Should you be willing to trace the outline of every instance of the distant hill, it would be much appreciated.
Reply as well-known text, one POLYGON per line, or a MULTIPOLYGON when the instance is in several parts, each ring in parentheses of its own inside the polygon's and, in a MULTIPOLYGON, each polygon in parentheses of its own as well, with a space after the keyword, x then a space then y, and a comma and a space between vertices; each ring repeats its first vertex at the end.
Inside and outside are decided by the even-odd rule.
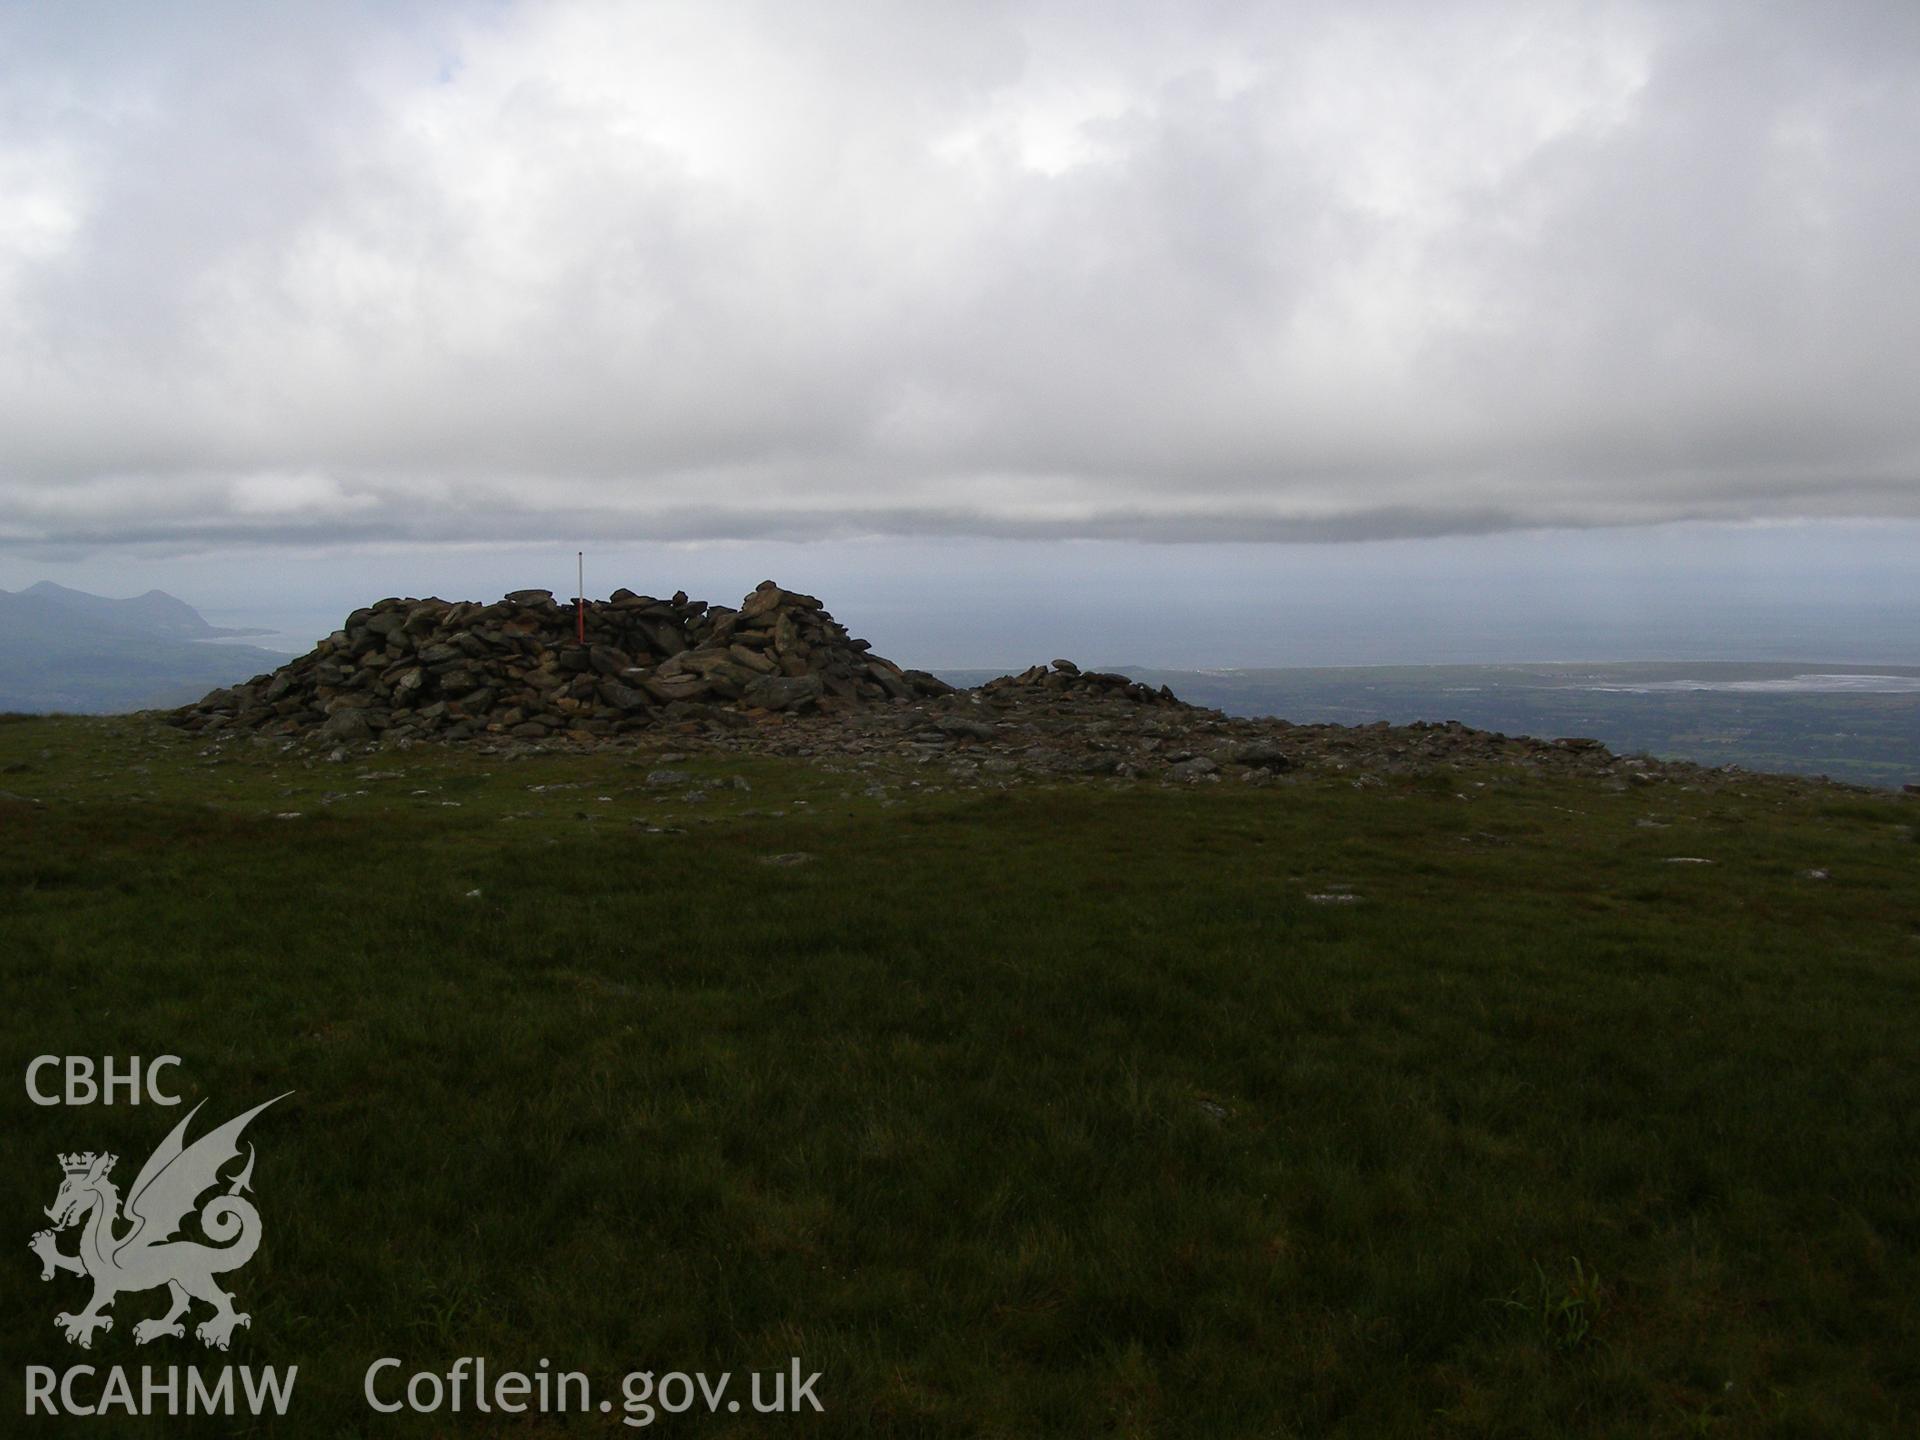
POLYGON ((286 654, 251 646, 208 642, 269 632, 215 627, 184 601, 157 589, 127 600, 102 597, 44 581, 17 592, 0 591, 0 711, 110 713, 178 704, 282 664, 286 654))
POLYGON ((186 640, 255 636, 271 632, 259 630, 212 627, 191 605, 157 588, 130 599, 112 599, 65 587, 50 581, 41 581, 12 596, 0 590, 0 596, 17 601, 31 601, 43 607, 46 612, 119 631, 186 640))

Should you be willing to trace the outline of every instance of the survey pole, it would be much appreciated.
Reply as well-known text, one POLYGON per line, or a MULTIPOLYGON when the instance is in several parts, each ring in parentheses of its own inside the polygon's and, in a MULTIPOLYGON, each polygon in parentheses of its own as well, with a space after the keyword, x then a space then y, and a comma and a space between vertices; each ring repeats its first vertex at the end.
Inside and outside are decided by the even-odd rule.
POLYGON ((584 564, 583 551, 577 553, 577 577, 576 600, 577 637, 578 643, 585 645, 584 579, 584 564))

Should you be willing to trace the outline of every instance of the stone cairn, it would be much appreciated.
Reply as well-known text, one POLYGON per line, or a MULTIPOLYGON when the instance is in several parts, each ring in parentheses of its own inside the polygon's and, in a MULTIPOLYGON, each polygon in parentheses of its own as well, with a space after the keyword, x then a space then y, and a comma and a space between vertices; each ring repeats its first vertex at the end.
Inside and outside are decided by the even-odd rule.
POLYGON ((358 611, 306 655, 246 683, 217 691, 169 715, 170 723, 198 732, 236 731, 343 742, 411 738, 461 739, 484 735, 534 739, 563 734, 584 738, 624 734, 667 721, 733 712, 827 712, 946 694, 953 688, 925 672, 906 670, 870 652, 869 642, 851 638, 814 597, 789 592, 768 580, 734 609, 691 600, 682 592, 665 601, 622 589, 585 607, 585 644, 578 642, 576 610, 544 590, 521 590, 490 604, 390 598, 358 611))
POLYGON ((987 681, 979 687, 980 693, 989 699, 1025 700, 1039 697, 1124 699, 1143 705, 1191 708, 1181 701, 1165 685, 1156 689, 1122 674, 1083 670, 1069 659, 1053 659, 1051 666, 1037 665, 1016 675, 1006 675, 987 681))

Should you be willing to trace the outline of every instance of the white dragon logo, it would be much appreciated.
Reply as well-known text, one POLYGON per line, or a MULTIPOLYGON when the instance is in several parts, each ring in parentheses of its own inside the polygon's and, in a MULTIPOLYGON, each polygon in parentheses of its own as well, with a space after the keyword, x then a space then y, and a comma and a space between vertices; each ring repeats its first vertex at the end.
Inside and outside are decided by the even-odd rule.
POLYGON ((35 1233, 28 1247, 41 1258, 43 1282, 59 1272, 89 1275, 95 1287, 90 1303, 77 1315, 63 1312, 54 1318, 69 1342, 91 1349, 94 1331, 111 1331, 113 1318, 103 1312, 119 1294, 167 1286, 172 1300, 166 1315, 134 1324, 135 1342, 144 1344, 164 1335, 185 1338, 181 1318, 195 1298, 214 1306, 215 1313, 198 1324, 194 1334, 206 1345, 226 1351, 235 1327, 249 1325, 251 1316, 234 1310, 231 1297, 213 1278, 247 1264, 258 1248, 262 1222, 253 1204, 238 1193, 249 1188, 255 1158, 250 1144, 245 1167, 197 1211, 200 1228, 214 1245, 177 1237, 204 1192, 223 1183, 220 1170, 239 1155, 239 1136, 248 1123, 283 1094, 238 1116, 185 1146, 182 1139, 199 1105, 160 1143, 130 1186, 123 1218, 119 1190, 108 1178, 118 1156, 91 1152, 59 1156, 65 1179, 46 1214, 56 1228, 35 1233), (84 1223, 77 1254, 57 1250, 56 1232, 84 1223))

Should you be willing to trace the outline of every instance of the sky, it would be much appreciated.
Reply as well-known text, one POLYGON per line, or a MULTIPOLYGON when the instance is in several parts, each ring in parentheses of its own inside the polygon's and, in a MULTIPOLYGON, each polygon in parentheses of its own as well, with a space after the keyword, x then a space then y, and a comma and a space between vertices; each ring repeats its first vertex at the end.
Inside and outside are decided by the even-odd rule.
POLYGON ((1920 185, 1920 6, 1889 3, 1410 3, 696 3, 0 4, 0 587, 47 578, 115 594, 153 586, 308 637, 377 594, 571 587, 574 551, 590 552, 589 590, 687 588, 727 602, 769 573, 814 593, 910 663, 997 664, 1061 636, 1100 656, 1157 664, 1305 663, 1324 652, 1395 658, 1589 658, 1598 649, 1845 647, 1920 660, 1912 554, 1920 553, 1920 185))

